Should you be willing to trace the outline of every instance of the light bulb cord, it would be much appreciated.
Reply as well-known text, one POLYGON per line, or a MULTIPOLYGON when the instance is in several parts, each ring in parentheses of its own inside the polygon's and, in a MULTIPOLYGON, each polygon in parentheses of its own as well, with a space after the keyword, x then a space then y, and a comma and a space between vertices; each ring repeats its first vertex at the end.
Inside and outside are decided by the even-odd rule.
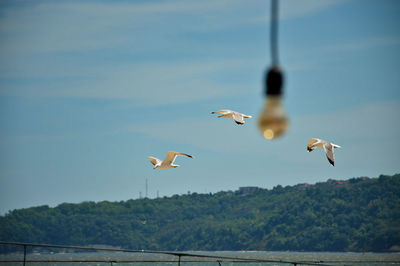
POLYGON ((270 43, 271 53, 272 65, 274 66, 278 66, 279 62, 278 57, 278 19, 279 21, 278 14, 278 0, 271 0, 271 11, 270 18, 271 22, 270 33, 270 43))

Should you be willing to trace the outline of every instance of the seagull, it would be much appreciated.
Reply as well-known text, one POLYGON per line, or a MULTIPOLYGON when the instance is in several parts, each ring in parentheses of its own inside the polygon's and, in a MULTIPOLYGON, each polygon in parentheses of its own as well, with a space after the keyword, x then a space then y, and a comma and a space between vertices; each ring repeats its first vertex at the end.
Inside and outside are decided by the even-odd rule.
POLYGON ((217 117, 219 118, 223 117, 233 119, 237 124, 242 125, 245 123, 244 118, 250 118, 253 116, 246 115, 235 111, 229 110, 218 110, 220 111, 212 112, 210 113, 213 114, 215 113, 222 114, 217 117))
POLYGON ((307 147, 307 151, 310 152, 314 150, 316 148, 324 148, 328 160, 334 167, 334 148, 340 148, 340 146, 320 139, 315 138, 311 138, 308 143, 307 147))
POLYGON ((153 165, 154 165, 153 169, 164 169, 175 168, 179 166, 180 165, 175 165, 173 164, 177 156, 184 156, 192 158, 194 158, 193 156, 186 154, 172 151, 168 151, 164 160, 160 160, 160 159, 154 157, 148 156, 148 158, 153 165))

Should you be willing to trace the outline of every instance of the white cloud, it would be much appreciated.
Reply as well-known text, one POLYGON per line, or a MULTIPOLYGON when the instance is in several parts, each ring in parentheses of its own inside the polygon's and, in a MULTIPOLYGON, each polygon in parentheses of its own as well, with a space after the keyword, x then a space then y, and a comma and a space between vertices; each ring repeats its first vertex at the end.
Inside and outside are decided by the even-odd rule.
POLYGON ((400 135, 400 126, 395 122, 400 111, 400 103, 395 101, 391 102, 378 102, 338 111, 334 113, 326 114, 320 114, 305 116, 298 119, 299 124, 308 125, 301 130, 306 131, 316 132, 316 134, 323 134, 327 137, 331 136, 340 139, 344 139, 348 141, 356 141, 360 139, 380 140, 383 138, 389 139, 400 135))
MULTIPOLYGON (((228 94, 239 95, 243 93, 243 84, 227 84, 214 78, 218 75, 244 73, 250 67, 259 66, 260 74, 266 65, 258 58, 242 59, 239 54, 236 59, 207 59, 203 60, 190 56, 195 53, 189 42, 183 45, 179 42, 180 34, 197 30, 215 30, 254 23, 254 17, 268 13, 270 2, 260 1, 210 1, 168 1, 139 3, 131 2, 42 2, 36 4, 22 5, 18 8, 4 8, 0 21, 0 41, 0 77, 6 79, 34 79, 29 83, 8 85, 4 83, 1 87, 1 93, 10 95, 55 96, 134 99, 143 105, 187 102, 218 97, 228 94), (173 63, 166 63, 170 58, 162 58, 157 62, 150 56, 155 52, 168 54, 170 47, 175 53, 173 63), (103 52, 113 56, 122 50, 123 54, 118 59, 106 61, 103 52), (97 55, 104 61, 97 62, 97 55), (137 59, 144 55, 149 57, 137 59)), ((345 1, 282 1, 282 17, 288 19, 304 16, 330 8, 345 1)), ((306 55, 304 60, 290 62, 299 57, 288 53, 287 70, 309 70, 320 66, 312 60, 316 52, 312 48, 313 56, 306 55)), ((371 40, 374 45, 398 43, 398 39, 381 39, 371 40)), ((352 49, 358 45, 350 44, 338 49, 352 49)), ((210 40, 197 45, 205 44, 204 50, 210 49, 210 40)))
MULTIPOLYGON (((323 1, 317 0, 306 0, 300 1, 284 0, 279 2, 279 18, 283 20, 287 20, 300 18, 304 17, 324 11, 328 9, 344 3, 350 0, 327 0, 323 1)), ((265 1, 263 4, 268 7, 267 8, 268 13, 260 17, 253 18, 252 20, 255 22, 262 22, 264 23, 270 19, 269 13, 270 11, 269 7, 269 3, 265 5, 265 1)))
POLYGON ((243 126, 236 125, 232 120, 223 119, 219 119, 211 115, 210 116, 208 111, 205 115, 209 115, 208 119, 203 117, 195 117, 192 119, 187 118, 178 120, 144 125, 133 125, 123 129, 132 132, 144 134, 153 138, 169 142, 192 145, 204 150, 230 153, 252 151, 257 150, 257 138, 254 137, 255 129, 254 125, 255 121, 249 121, 243 126))
POLYGON ((323 1, 317 0, 293 1, 289 0, 281 1, 281 7, 280 7, 282 19, 292 19, 296 18, 305 17, 328 9, 344 3, 350 0, 327 0, 323 1))
POLYGON ((227 1, 170 1, 137 3, 133 2, 52 2, 24 3, 4 8, 0 20, 0 75, 2 79, 1 94, 6 95, 41 96, 55 96, 134 99, 140 104, 156 104, 175 103, 219 97, 227 93, 236 95, 241 93, 241 84, 228 84, 218 81, 217 75, 245 68, 255 63, 248 59, 193 59, 193 51, 189 44, 183 46, 176 35, 182 34, 182 30, 190 31, 211 18, 211 24, 219 25, 224 19, 220 14, 235 14, 243 4, 241 1, 227 1), (171 58, 154 58, 153 54, 163 53, 168 57, 169 49, 176 53, 172 62, 167 63, 171 58), (199 17, 188 24, 182 22, 192 17, 199 17), (8 84, 7 79, 22 81, 8 84), (112 58, 106 61, 107 56, 112 58))
MULTIPOLYGON (((128 2, 44 2, 36 4, 24 4, 3 9, 0 26, 0 35, 8 36, 0 41, 0 48, 16 52, 45 52, 98 50, 102 48, 120 46, 127 43, 133 45, 137 42, 141 42, 141 38, 157 39, 157 35, 162 35, 166 32, 181 32, 183 28, 192 31, 196 28, 204 28, 198 24, 205 23, 211 30, 225 21, 222 17, 230 13, 236 13, 244 4, 238 1, 219 0, 221 1, 169 1, 140 3, 128 2), (198 23, 188 20, 192 17, 198 17, 198 23)), ((229 22, 243 21, 237 18, 229 22)), ((225 26, 233 27, 235 26, 224 23, 225 26)))
MULTIPOLYGON (((143 3, 127 2, 51 2, 23 3, 12 7, 3 8, 0 23, 0 35, 7 36, 0 41, 1 50, 6 49, 7 53, 14 52, 54 52, 98 50, 105 47, 113 47, 128 44, 132 46, 144 37, 156 40, 155 36, 167 33, 176 33, 200 31, 200 32, 215 31, 228 28, 235 28, 240 25, 259 23, 265 23, 269 12, 269 2, 259 0, 242 2, 238 0, 198 1, 179 1, 147 2, 143 3), (145 36, 144 32, 152 32, 151 37, 145 36)), ((306 1, 282 1, 282 17, 287 19, 305 16, 326 9, 344 1, 327 1, 310 0, 306 1)))
POLYGON ((375 37, 371 37, 357 40, 349 41, 351 42, 346 41, 341 43, 325 46, 324 45, 323 50, 334 53, 343 52, 348 52, 361 51, 376 48, 392 46, 400 46, 400 36, 377 36, 375 37))
POLYGON ((202 60, 187 62, 153 62, 137 64, 94 66, 75 69, 60 65, 61 69, 49 68, 48 72, 43 71, 44 76, 48 74, 54 77, 61 75, 59 80, 52 81, 46 85, 41 84, 34 89, 21 87, 19 90, 14 88, 9 90, 3 89, 3 93, 15 95, 29 95, 29 91, 43 96, 96 98, 117 99, 129 99, 137 101, 137 106, 148 105, 169 104, 196 101, 229 95, 239 95, 245 93, 241 84, 231 84, 214 79, 220 74, 237 71, 246 67, 246 62, 231 60, 222 60, 206 61, 202 60), (71 80, 62 78, 67 73, 76 77, 71 80))
MULTIPOLYGON (((70 64, 39 64, 35 66, 21 66, 28 71, 22 70, 23 78, 42 78, 46 81, 26 85, 24 84, 7 86, 5 83, 0 90, 0 94, 7 95, 38 97, 71 97, 117 99, 125 99, 137 101, 137 106, 172 104, 197 101, 219 97, 240 95, 248 92, 240 82, 233 83, 219 80, 217 75, 224 75, 231 73, 244 72, 249 65, 247 61, 221 60, 204 60, 185 62, 153 62, 121 65, 79 66, 75 67, 70 64)), ((13 73, 3 75, 3 77, 13 77, 13 73)))

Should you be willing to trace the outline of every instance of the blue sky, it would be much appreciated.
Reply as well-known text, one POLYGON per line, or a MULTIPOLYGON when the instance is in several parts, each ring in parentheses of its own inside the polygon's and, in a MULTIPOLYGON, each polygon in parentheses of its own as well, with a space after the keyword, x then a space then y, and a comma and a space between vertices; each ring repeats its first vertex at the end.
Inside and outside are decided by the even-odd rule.
POLYGON ((280 1, 279 58, 286 78, 284 105, 290 120, 290 128, 283 138, 271 142, 263 139, 257 130, 257 119, 264 102, 262 81, 265 70, 270 66, 269 45, 269 1, 204 0, 203 1, 0 1, 0 214, 9 210, 47 204, 53 206, 65 202, 126 200, 144 195, 146 177, 149 185, 148 197, 168 196, 190 192, 201 193, 234 190, 241 186, 259 186, 264 188, 308 182, 314 183, 326 180, 399 173, 400 145, 398 139, 400 135, 400 1, 376 0, 318 0, 280 1), (324 138, 343 147, 336 151, 336 167, 329 165, 322 150, 306 153, 306 145, 310 137, 324 138), (162 158, 170 150, 192 154, 196 159, 179 157, 176 162, 182 167, 166 170, 153 170, 147 156, 162 158), (227 119, 218 119, 209 113, 223 108, 236 110, 254 116, 242 127, 227 119))

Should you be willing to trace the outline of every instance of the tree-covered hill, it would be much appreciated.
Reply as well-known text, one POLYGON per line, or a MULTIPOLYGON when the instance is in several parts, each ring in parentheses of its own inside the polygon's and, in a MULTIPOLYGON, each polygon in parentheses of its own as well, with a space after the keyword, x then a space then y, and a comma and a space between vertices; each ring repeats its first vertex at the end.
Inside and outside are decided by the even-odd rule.
POLYGON ((392 176, 381 176, 377 178, 355 178, 344 181, 330 180, 312 185, 306 184, 285 187, 277 186, 271 190, 256 188, 242 188, 234 192, 221 192, 213 194, 192 194, 152 199, 142 199, 117 202, 85 202, 78 204, 63 203, 53 208, 43 206, 11 211, 4 216, 0 216, 0 241, 8 241, 70 245, 90 245, 101 244, 133 249, 174 250, 280 250, 303 251, 388 251, 400 248, 400 174, 392 176))

